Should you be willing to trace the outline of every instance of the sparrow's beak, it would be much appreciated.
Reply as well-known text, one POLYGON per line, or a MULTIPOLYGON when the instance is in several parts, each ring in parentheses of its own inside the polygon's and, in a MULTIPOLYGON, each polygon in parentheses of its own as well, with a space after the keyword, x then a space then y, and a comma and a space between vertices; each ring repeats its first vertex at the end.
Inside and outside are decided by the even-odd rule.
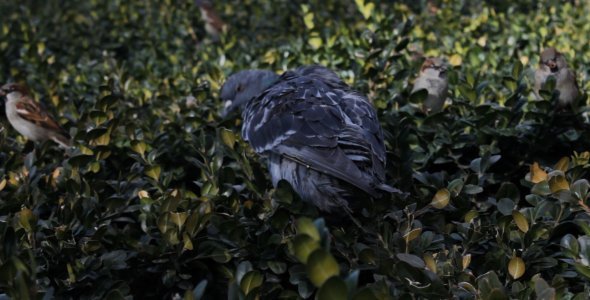
POLYGON ((557 65, 555 61, 556 60, 549 60, 546 64, 551 70, 553 72, 557 71, 557 65))

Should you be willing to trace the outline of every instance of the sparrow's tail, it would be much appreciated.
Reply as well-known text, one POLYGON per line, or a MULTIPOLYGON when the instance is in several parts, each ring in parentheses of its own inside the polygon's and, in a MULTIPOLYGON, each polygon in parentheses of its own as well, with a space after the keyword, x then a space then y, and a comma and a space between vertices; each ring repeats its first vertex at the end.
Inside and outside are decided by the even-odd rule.
POLYGON ((72 140, 69 138, 65 136, 58 134, 53 136, 52 135, 51 139, 58 144, 59 144, 59 146, 66 149, 72 147, 72 140))

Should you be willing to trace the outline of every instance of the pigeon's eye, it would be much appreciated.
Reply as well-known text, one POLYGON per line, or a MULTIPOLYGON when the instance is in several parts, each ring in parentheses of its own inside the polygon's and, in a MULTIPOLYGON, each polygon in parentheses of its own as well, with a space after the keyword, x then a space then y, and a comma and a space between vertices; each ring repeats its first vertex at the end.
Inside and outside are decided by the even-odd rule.
POLYGON ((243 90, 243 86, 242 85, 238 85, 236 88, 236 92, 241 92, 243 90))

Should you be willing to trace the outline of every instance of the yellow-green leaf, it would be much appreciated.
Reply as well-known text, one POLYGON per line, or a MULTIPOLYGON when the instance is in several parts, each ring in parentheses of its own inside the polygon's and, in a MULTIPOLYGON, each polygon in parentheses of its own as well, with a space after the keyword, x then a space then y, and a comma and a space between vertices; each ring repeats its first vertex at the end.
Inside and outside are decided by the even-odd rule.
POLYGON ((296 223, 297 229, 297 233, 300 234, 306 234, 310 237, 315 241, 320 241, 320 234, 317 228, 311 219, 304 217, 298 218, 296 223))
POLYGON ((547 180, 548 176, 546 172, 540 168, 538 163, 536 162, 531 165, 530 170, 530 177, 529 181, 536 183, 543 182, 541 181, 547 180))
POLYGON ((144 142, 135 140, 131 142, 131 147, 133 151, 137 153, 141 156, 144 157, 144 154, 147 148, 147 144, 144 142))
POLYGON ((221 130, 221 136, 223 143, 227 146, 232 149, 234 149, 234 145, 236 140, 236 136, 235 133, 230 130, 223 128, 221 130))
POLYGON ((478 217, 478 212, 475 210, 470 210, 470 211, 466 213, 464 217, 464 221, 467 223, 469 223, 477 217, 478 217))
POLYGON ((523 214, 518 211, 513 211, 512 215, 514 220, 516 224, 519 229, 520 230, 525 233, 528 232, 529 228, 529 226, 528 222, 526 218, 523 214))
POLYGON ((292 240, 293 250, 294 254, 300 262, 306 264, 311 253, 320 247, 319 242, 315 240, 306 234, 299 234, 292 240))
POLYGON ((312 36, 308 41, 309 45, 315 50, 319 49, 322 46, 323 42, 322 38, 318 36, 312 36))
POLYGON ((32 231, 32 226, 36 223, 34 214, 33 214, 32 210, 26 207, 23 207, 19 213, 18 216, 19 224, 28 232, 32 231))
POLYGON ((554 193, 558 192, 562 190, 569 190, 569 183, 565 177, 565 176, 560 174, 558 175, 552 176, 549 181, 549 186, 552 193, 554 193))
POLYGON ((447 188, 443 188, 443 189, 438 190, 436 194, 434 196, 431 202, 431 204, 434 208, 441 209, 447 206, 449 202, 450 198, 450 193, 448 189, 447 188))
POLYGON ((555 170, 559 170, 565 173, 568 169, 570 160, 569 157, 563 157, 555 164, 554 168, 555 170))
POLYGON ((421 234, 422 228, 416 228, 414 229, 413 229, 404 235, 404 237, 406 241, 406 243, 408 243, 413 240, 417 238, 421 234))
POLYGON ((519 278, 524 274, 525 270, 525 264, 522 258, 514 256, 510 261, 508 266, 508 270, 510 274, 514 279, 518 279, 519 278))
POLYGON ((173 212, 169 212, 169 217, 170 221, 176 225, 177 225, 178 228, 182 228, 188 216, 189 215, 185 212, 181 212, 177 213, 173 212))
POLYGON ((184 233, 183 236, 183 250, 193 250, 194 247, 190 237, 187 233, 184 233))
POLYGON ((7 181, 5 178, 1 180, 0 183, 0 191, 2 191, 5 187, 7 183, 7 181))
POLYGON ((453 66, 460 66, 462 63, 462 57, 458 54, 453 54, 449 59, 449 64, 453 66))
POLYGON ((331 277, 339 275, 340 272, 338 263, 330 253, 322 249, 318 249, 309 255, 306 265, 307 274, 311 282, 317 287, 321 287, 323 283, 331 277))
POLYGON ((154 166, 150 166, 146 168, 145 173, 147 176, 157 181, 159 178, 161 171, 161 170, 160 166, 156 165, 154 166))
POLYGON ((437 266, 432 254, 428 253, 426 253, 423 255, 423 259, 428 269, 434 273, 438 272, 437 271, 437 266))
POLYGON ((462 257, 462 269, 464 270, 470 265, 471 259, 471 254, 468 254, 462 257))
POLYGON ((374 3, 370 2, 365 4, 365 1, 363 0, 355 0, 356 3, 359 10, 365 19, 369 19, 373 12, 375 7, 374 3))
POLYGON ((313 29, 315 25, 314 24, 314 16, 313 12, 307 12, 304 16, 304 23, 307 29, 309 30, 313 29))

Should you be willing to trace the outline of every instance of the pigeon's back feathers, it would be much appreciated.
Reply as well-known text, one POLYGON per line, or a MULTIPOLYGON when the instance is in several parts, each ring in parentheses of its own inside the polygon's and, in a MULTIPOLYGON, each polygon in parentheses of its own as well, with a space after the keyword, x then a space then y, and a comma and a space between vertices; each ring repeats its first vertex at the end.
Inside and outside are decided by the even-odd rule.
POLYGON ((242 129, 242 137, 248 141, 256 152, 269 157, 269 169, 275 186, 280 179, 286 179, 304 199, 312 202, 322 210, 330 211, 336 207, 347 206, 351 199, 358 196, 361 191, 373 197, 380 197, 385 177, 385 151, 382 132, 374 109, 364 96, 352 90, 331 70, 318 66, 309 66, 286 72, 272 85, 248 102, 242 113, 244 123, 242 129))

